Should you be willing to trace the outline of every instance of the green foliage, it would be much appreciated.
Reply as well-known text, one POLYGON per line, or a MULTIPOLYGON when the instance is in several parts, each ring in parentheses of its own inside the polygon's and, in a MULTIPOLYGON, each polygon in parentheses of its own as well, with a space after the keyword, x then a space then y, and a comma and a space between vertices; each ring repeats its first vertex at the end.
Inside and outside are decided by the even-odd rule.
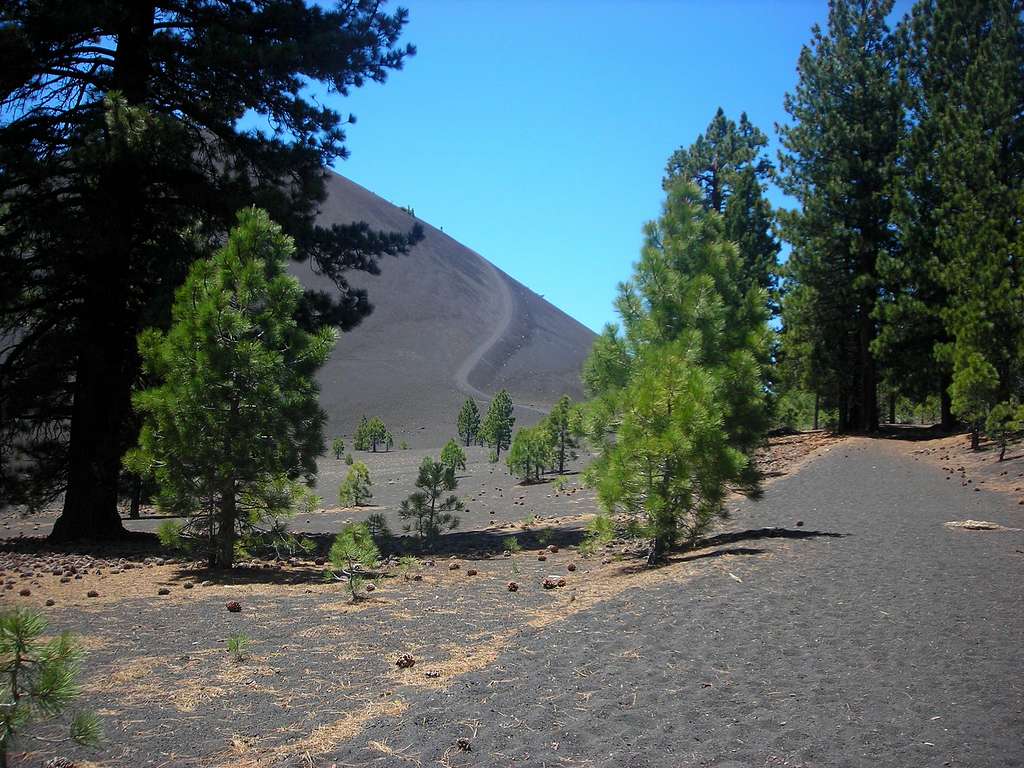
POLYGON ((188 545, 183 535, 183 524, 174 520, 165 520, 160 523, 156 532, 159 541, 162 547, 166 549, 179 552, 188 549, 188 545))
POLYGON ((481 429, 481 434, 486 442, 493 450, 494 462, 498 461, 502 450, 506 449, 510 446, 515 419, 513 415, 513 401, 507 390, 503 389, 496 394, 489 407, 481 429))
POLYGON ((936 359, 951 375, 952 411, 972 427, 974 442, 991 406, 1024 394, 1024 314, 1020 310, 1024 289, 1024 276, 1018 266, 1024 256, 1024 237, 1020 223, 1024 215, 1024 157, 1020 117, 1024 96, 1024 20, 1018 3, 991 1, 921 0, 904 26, 906 50, 902 75, 909 85, 910 128, 905 142, 899 191, 899 220, 906 234, 909 255, 921 276, 909 289, 928 303, 929 316, 939 314, 944 333, 935 335, 936 359))
POLYGON ((332 442, 331 449, 336 459, 340 461, 345 453, 345 444, 343 439, 339 437, 334 439, 332 442))
POLYGON ((600 453, 585 475, 608 511, 619 510, 646 521, 653 535, 652 562, 679 539, 694 540, 724 515, 724 500, 729 488, 757 489, 757 476, 749 459, 767 428, 767 412, 759 362, 766 358, 768 341, 767 316, 763 291, 746 284, 735 247, 724 238, 720 215, 703 207, 698 190, 689 183, 671 187, 661 219, 646 226, 646 242, 631 281, 621 286, 617 307, 624 326, 623 344, 629 355, 629 375, 625 385, 598 393, 596 401, 601 416, 591 419, 592 438, 600 453))
POLYGON ((607 514, 599 514, 588 523, 585 536, 579 547, 580 553, 587 557, 594 554, 598 548, 612 541, 616 534, 614 523, 607 514))
POLYGON ((336 537, 329 551, 329 561, 332 569, 327 572, 329 577, 339 580, 346 579, 353 603, 359 598, 359 590, 365 578, 362 571, 374 568, 381 555, 366 523, 347 523, 336 537))
POLYGON ((521 524, 524 530, 529 530, 532 526, 536 524, 537 518, 535 514, 531 514, 524 518, 521 524))
POLYGON ((582 410, 578 407, 574 406, 571 399, 566 395, 561 398, 549 414, 542 422, 542 428, 546 434, 552 454, 552 468, 557 470, 560 474, 565 472, 566 462, 577 459, 576 450, 579 446, 577 440, 583 433, 583 423, 582 410))
POLYGON ((510 471, 525 482, 538 482, 544 469, 557 461, 551 442, 551 433, 542 424, 529 428, 522 428, 517 431, 507 456, 506 461, 510 471))
POLYGON ((233 660, 239 663, 245 660, 248 648, 251 643, 251 638, 243 633, 229 637, 227 641, 227 649, 233 660))
POLYGON ((334 333, 330 328, 311 335, 295 322, 302 295, 301 285, 284 271, 295 245, 261 209, 243 210, 226 243, 210 259, 197 261, 176 295, 169 332, 149 328, 139 336, 139 350, 146 373, 159 384, 136 392, 132 401, 144 420, 137 447, 127 454, 124 464, 137 475, 154 477, 159 489, 157 504, 165 511, 189 516, 186 533, 209 545, 210 566, 230 568, 233 563, 235 539, 292 513, 309 492, 296 478, 312 482, 323 445, 323 414, 314 375, 333 349, 334 333))
POLYGON ((399 572, 405 580, 410 580, 413 574, 421 568, 421 561, 416 556, 406 555, 399 558, 398 567, 399 572))
POLYGON ((345 155, 345 114, 319 103, 324 89, 342 97, 365 82, 384 80, 413 50, 397 43, 408 17, 404 10, 384 11, 377 4, 253 3, 129 3, 117 8, 99 0, 77 0, 73 3, 4 3, 0 12, 0 60, 5 61, 0 139, 4 157, 0 185, 0 251, 3 255, 0 327, 6 365, 0 366, 0 466, 5 502, 52 500, 64 491, 64 513, 53 530, 56 539, 115 537, 123 530, 116 509, 121 454, 138 433, 128 393, 141 374, 134 341, 140 328, 168 326, 172 295, 195 260, 208 258, 209 244, 223 242, 238 209, 259 201, 300 245, 293 257, 336 283, 329 291, 311 292, 303 303, 303 321, 351 328, 370 311, 370 302, 344 279, 347 270, 375 271, 379 256, 404 251, 423 234, 411 221, 409 234, 380 233, 358 223, 331 226, 313 214, 325 195, 326 168, 345 155), (10 448, 22 444, 27 462, 7 462, 10 448))
POLYGON ((372 483, 368 469, 363 462, 356 462, 351 467, 339 490, 339 501, 342 506, 361 506, 372 497, 371 487, 372 483))
POLYGON ((449 440, 443 448, 440 455, 440 463, 454 472, 466 469, 466 454, 455 440, 449 440))
POLYGON ((877 331, 876 306, 880 292, 879 260, 894 253, 899 246, 891 222, 894 161, 903 125, 903 99, 896 76, 899 49, 885 22, 893 0, 832 0, 827 29, 814 28, 811 43, 802 50, 797 67, 798 83, 784 101, 792 123, 779 129, 782 144, 780 186, 800 203, 799 209, 780 214, 783 235, 793 246, 786 265, 787 294, 782 313, 791 351, 809 355, 807 388, 820 393, 825 407, 838 409, 840 430, 874 431, 878 426, 877 399, 878 369, 872 350, 877 331))
POLYGON ((393 534, 387 523, 386 517, 381 513, 378 512, 367 515, 366 524, 371 536, 378 545, 385 544, 393 538, 393 534))
POLYGON ((550 527, 544 527, 536 532, 534 536, 541 546, 546 546, 554 540, 554 530, 550 527))
POLYGON ((552 481, 552 487, 556 493, 560 493, 564 491, 568 485, 570 481, 568 477, 564 476, 559 476, 552 481))
MULTIPOLYGON (((17 734, 32 722, 57 716, 64 712, 80 694, 78 682, 79 664, 83 654, 78 644, 68 632, 49 640, 42 640, 47 624, 39 612, 20 609, 0 613, 0 674, 2 685, 0 699, 0 764, 7 765, 7 755, 17 734)), ((96 744, 100 737, 99 721, 92 715, 77 715, 72 723, 71 734, 78 743, 96 744)))
POLYGON ((464 441, 465 446, 468 446, 475 442, 479 435, 481 426, 480 414, 476 402, 471 398, 467 398, 459 412, 457 419, 457 430, 459 435, 464 441))
POLYGON ((449 493, 457 488, 457 480, 453 469, 428 456, 421 463, 415 485, 419 489, 402 502, 399 511, 400 517, 412 521, 404 526, 407 531, 415 531, 421 540, 433 539, 446 530, 453 530, 459 525, 459 519, 454 513, 463 509, 464 505, 455 495, 449 493))
POLYGON ((354 440, 354 446, 356 450, 377 452, 378 446, 383 446, 386 451, 390 450, 394 442, 393 437, 380 417, 374 417, 368 420, 364 415, 357 428, 354 440))
POLYGON ((746 285, 762 289, 772 312, 777 312, 777 257, 780 247, 772 232, 773 218, 771 207, 765 198, 763 183, 772 176, 773 167, 765 152, 768 138, 741 113, 738 125, 719 108, 706 130, 690 147, 678 149, 668 160, 664 185, 666 190, 680 180, 692 182, 699 187, 704 207, 722 215, 724 236, 737 245, 741 266, 742 278, 746 285))
POLYGON ((351 467, 354 463, 354 458, 351 453, 347 453, 345 457, 345 463, 346 465, 351 467))
POLYGON ((517 537, 513 536, 508 536, 503 539, 503 545, 505 550, 513 554, 521 551, 522 548, 517 537))
POLYGON ((996 404, 989 412, 986 420, 985 431, 989 438, 995 442, 1000 451, 999 456, 999 461, 1003 461, 1008 443, 1012 435, 1024 429, 1024 406, 1015 400, 996 404))
POLYGON ((582 378, 586 394, 591 397, 597 397, 601 394, 618 390, 627 385, 629 376, 630 360, 624 339, 619 334, 619 326, 608 323, 593 344, 589 355, 583 365, 582 378))
POLYGON ((400 444, 400 449, 403 450, 407 450, 409 446, 408 445, 407 441, 403 440, 402 440, 400 444))

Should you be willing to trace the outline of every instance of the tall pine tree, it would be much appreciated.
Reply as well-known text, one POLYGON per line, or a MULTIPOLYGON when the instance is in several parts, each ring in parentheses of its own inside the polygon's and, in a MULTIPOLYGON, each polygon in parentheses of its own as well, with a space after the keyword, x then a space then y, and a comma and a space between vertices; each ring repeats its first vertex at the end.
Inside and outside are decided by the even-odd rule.
POLYGON ((617 306, 624 327, 621 342, 601 338, 596 350, 603 358, 618 345, 625 351, 625 377, 609 376, 594 401, 597 417, 590 419, 592 435, 600 455, 586 472, 605 507, 640 517, 653 539, 650 560, 655 562, 679 539, 694 541, 724 514, 723 502, 729 488, 756 489, 757 477, 749 457, 762 438, 768 421, 759 363, 766 353, 769 334, 763 291, 746 283, 736 246, 724 237, 721 216, 702 205, 698 189, 688 181, 671 186, 662 217, 645 228, 645 244, 631 281, 621 286, 617 306))
POLYGON ((972 427, 974 442, 991 406, 1024 394, 1024 276, 1021 271, 1024 248, 1024 48, 1024 4, 1017 0, 920 0, 905 27, 906 40, 905 73, 911 100, 911 128, 906 139, 897 213, 910 253, 905 270, 911 274, 908 300, 928 321, 923 336, 933 342, 935 363, 946 376, 953 411, 972 427))
POLYGON ((784 102, 793 123, 781 127, 780 182, 783 190, 797 199, 800 209, 780 215, 783 235, 793 246, 786 271, 792 290, 783 311, 784 323, 792 329, 793 349, 806 349, 814 359, 807 368, 815 374, 813 384, 827 406, 837 408, 839 429, 874 431, 878 424, 877 390, 879 374, 872 345, 877 335, 876 305, 879 289, 878 260, 897 248, 892 226, 892 173, 903 121, 902 102, 897 77, 897 47, 885 21, 892 7, 891 0, 831 0, 827 30, 814 26, 811 43, 799 54, 797 86, 784 102))
POLYGON ((382 81, 414 51, 396 44, 407 19, 404 9, 386 14, 377 3, 342 3, 331 9, 291 0, 246 3, 77 0, 3 3, 0 12, 0 200, 0 334, 6 346, 0 354, 1 455, 4 499, 42 502, 64 493, 64 509, 52 532, 56 539, 111 537, 123 532, 116 507, 121 454, 133 439, 129 394, 141 371, 134 338, 143 327, 167 324, 172 296, 192 263, 222 241, 238 209, 255 204, 267 210, 296 241, 295 257, 334 281, 340 294, 308 293, 299 312, 305 325, 351 327, 370 310, 365 293, 346 284, 346 269, 376 271, 378 255, 401 253, 418 234, 377 234, 361 224, 323 228, 314 222, 325 193, 325 167, 346 155, 344 127, 348 121, 313 95, 312 86, 343 95, 369 80, 382 81))

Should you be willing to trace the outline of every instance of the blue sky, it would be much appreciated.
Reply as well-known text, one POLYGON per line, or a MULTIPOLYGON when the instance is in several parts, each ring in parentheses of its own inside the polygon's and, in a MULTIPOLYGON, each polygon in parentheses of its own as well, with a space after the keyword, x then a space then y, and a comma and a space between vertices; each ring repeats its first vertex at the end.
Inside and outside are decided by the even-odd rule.
MULTIPOLYGON (((796 60, 814 22, 827 22, 826 0, 684 2, 585 0, 539 1, 405 0, 411 16, 403 39, 416 45, 419 53, 383 85, 370 84, 335 103, 342 112, 353 112, 359 121, 348 129, 349 159, 336 165, 338 171, 394 203, 413 206, 417 215, 448 233, 594 330, 615 319, 612 303, 618 282, 627 278, 640 248, 642 224, 660 213, 663 166, 673 150, 694 140, 721 105, 734 120, 743 110, 775 143, 774 123, 784 121, 783 95, 794 86, 796 60)), ((897 12, 906 12, 910 2, 898 2, 897 12)), ((772 189, 773 203, 784 202, 772 189)))

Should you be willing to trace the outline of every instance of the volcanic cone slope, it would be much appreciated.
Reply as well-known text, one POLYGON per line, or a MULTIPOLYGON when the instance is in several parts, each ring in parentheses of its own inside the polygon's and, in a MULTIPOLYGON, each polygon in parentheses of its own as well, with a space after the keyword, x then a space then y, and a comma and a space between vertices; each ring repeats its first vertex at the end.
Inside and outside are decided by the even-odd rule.
MULTIPOLYGON (((563 394, 581 397, 580 370, 594 338, 593 332, 443 232, 345 178, 332 173, 319 221, 324 224, 363 221, 379 231, 407 231, 419 220, 426 236, 405 256, 381 258, 379 275, 352 272, 346 276, 354 286, 366 289, 375 311, 356 328, 340 336, 333 354, 320 373, 321 402, 329 417, 328 434, 351 436, 360 417, 381 415, 398 441, 406 440, 411 447, 433 447, 454 435, 457 412, 466 397, 475 397, 482 412, 495 392, 507 387, 516 403, 517 425, 534 423, 563 394)), ((295 265, 295 274, 308 287, 331 292, 333 284, 304 265, 295 265)))

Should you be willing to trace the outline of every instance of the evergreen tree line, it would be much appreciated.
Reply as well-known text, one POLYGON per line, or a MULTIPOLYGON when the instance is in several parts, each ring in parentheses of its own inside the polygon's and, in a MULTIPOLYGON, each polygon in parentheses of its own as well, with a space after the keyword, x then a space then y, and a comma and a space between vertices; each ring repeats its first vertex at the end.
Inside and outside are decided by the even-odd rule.
POLYGON ((952 429, 955 418, 971 427, 975 442, 988 421, 993 433, 1020 419, 1019 401, 1024 389, 1024 287, 1021 270, 1024 205, 1024 5, 1018 0, 920 0, 892 30, 887 23, 892 0, 833 0, 826 29, 816 27, 798 62, 798 85, 784 102, 791 123, 781 127, 779 185, 800 204, 797 210, 778 213, 779 232, 793 247, 783 271, 782 330, 778 352, 780 389, 810 390, 833 413, 840 430, 875 431, 880 420, 878 391, 888 394, 892 419, 897 397, 920 403, 933 396, 940 400, 943 426, 952 429))

